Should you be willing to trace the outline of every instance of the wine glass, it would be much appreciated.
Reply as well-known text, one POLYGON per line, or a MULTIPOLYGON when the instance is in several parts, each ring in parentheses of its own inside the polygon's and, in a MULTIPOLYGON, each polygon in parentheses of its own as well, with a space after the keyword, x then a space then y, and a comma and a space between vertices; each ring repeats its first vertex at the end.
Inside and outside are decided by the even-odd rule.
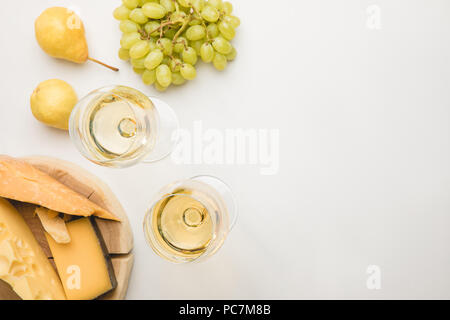
POLYGON ((151 98, 137 90, 126 86, 110 86, 95 90, 79 101, 71 113, 69 124, 69 130, 72 141, 84 157, 97 164, 108 167, 121 168, 132 166, 140 162, 155 162, 161 160, 171 154, 179 140, 179 121, 174 111, 164 102, 156 98, 151 98))
POLYGON ((214 255, 222 246, 229 233, 235 225, 237 218, 237 205, 230 187, 221 180, 212 176, 198 176, 190 179, 176 182, 162 189, 155 197, 153 202, 144 219, 144 232, 148 243, 158 255, 173 263, 185 263, 202 261, 214 255))

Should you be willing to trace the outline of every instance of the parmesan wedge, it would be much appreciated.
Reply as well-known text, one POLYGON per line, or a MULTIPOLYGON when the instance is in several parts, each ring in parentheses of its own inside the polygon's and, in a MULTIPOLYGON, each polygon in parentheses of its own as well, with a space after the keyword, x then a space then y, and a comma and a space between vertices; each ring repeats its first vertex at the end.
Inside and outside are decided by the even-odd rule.
POLYGON ((74 191, 58 181, 24 161, 5 156, 0 155, 0 196, 5 198, 22 202, 35 204, 52 210, 58 212, 78 216, 89 217, 93 215, 103 219, 117 221, 121 221, 118 217, 97 205, 85 197, 74 191))
POLYGON ((67 244, 71 242, 71 238, 66 225, 63 219, 58 216, 60 215, 56 212, 42 207, 37 207, 35 211, 39 218, 45 231, 54 239, 56 243, 63 244, 67 244))

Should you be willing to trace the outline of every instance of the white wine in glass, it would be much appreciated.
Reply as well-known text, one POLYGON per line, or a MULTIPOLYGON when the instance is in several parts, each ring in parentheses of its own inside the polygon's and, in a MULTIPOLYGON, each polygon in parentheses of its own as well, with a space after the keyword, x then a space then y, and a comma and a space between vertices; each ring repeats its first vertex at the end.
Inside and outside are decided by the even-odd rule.
POLYGON ((128 167, 140 162, 154 162, 162 159, 170 154, 178 143, 179 124, 176 115, 168 105, 157 99, 148 97, 136 89, 123 86, 112 86, 95 90, 79 101, 72 112, 69 124, 69 132, 74 143, 80 152, 89 160, 100 165, 112 167, 128 167))
POLYGON ((236 221, 237 215, 236 203, 230 188, 222 181, 214 177, 208 176, 199 176, 188 180, 177 182, 164 188, 156 197, 144 220, 144 230, 147 241, 156 253, 162 257, 174 263, 183 263, 201 261, 213 255, 220 249, 236 221))

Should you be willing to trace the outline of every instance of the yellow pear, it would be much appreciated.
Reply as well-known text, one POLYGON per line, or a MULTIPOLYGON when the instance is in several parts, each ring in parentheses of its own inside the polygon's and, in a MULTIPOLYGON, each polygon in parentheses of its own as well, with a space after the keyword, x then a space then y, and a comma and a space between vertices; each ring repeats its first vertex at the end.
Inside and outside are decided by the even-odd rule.
POLYGON ((48 54, 53 57, 66 60, 80 64, 84 63, 88 60, 101 64, 115 71, 119 70, 89 57, 89 53, 88 46, 85 35, 85 29, 82 21, 78 15, 69 9, 61 7, 53 7, 45 10, 35 21, 35 33, 37 41, 42 49, 48 54))
POLYGON ((74 107, 78 101, 77 96, 73 88, 65 81, 56 79, 52 79, 42 82, 34 91, 30 100, 31 108, 32 112, 36 119, 49 126, 59 129, 68 130, 69 124, 69 118, 74 107))

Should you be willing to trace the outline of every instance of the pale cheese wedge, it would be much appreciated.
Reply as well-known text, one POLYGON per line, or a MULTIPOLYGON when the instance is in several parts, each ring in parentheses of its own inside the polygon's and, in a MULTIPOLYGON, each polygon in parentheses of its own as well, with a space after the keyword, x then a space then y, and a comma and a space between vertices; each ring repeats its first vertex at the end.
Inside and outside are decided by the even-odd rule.
POLYGON ((39 218, 44 229, 57 243, 61 244, 65 244, 70 243, 71 239, 70 235, 67 228, 65 221, 61 218, 59 216, 57 212, 41 207, 37 207, 35 211, 39 218))
POLYGON ((43 251, 34 237, 32 232, 21 215, 7 200, 0 198, 0 279, 8 283, 17 294, 24 300, 65 300, 66 296, 60 279, 51 265, 43 251))
POLYGON ((94 215, 100 218, 109 220, 120 221, 118 217, 97 205, 88 199, 62 184, 53 178, 25 162, 6 156, 0 156, 0 197, 38 205, 50 209, 54 211, 71 215, 87 217, 94 215))

